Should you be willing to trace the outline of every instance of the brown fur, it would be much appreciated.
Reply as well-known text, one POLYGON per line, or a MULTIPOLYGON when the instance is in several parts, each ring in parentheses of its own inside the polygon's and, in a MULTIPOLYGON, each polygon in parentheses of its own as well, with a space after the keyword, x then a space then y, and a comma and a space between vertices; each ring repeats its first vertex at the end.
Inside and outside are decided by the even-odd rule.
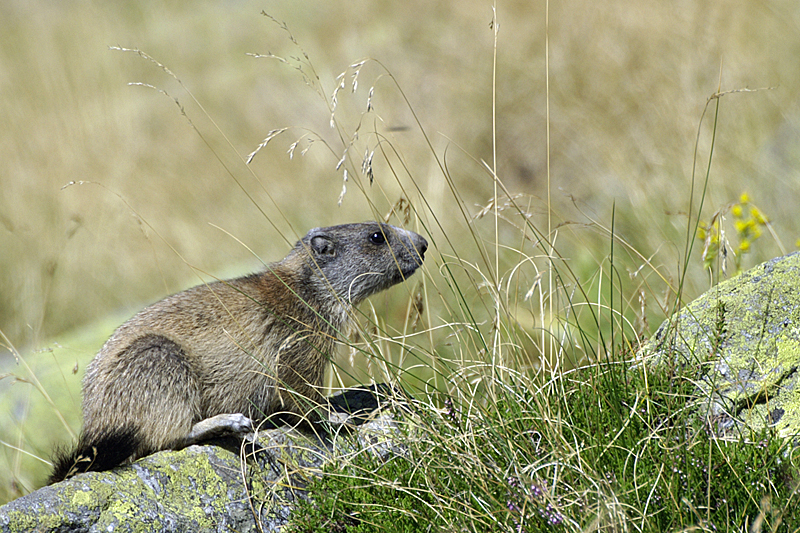
POLYGON ((222 431, 240 432, 250 430, 249 419, 260 420, 279 412, 308 415, 310 406, 322 404, 320 386, 338 334, 349 325, 350 306, 405 279, 420 266, 428 243, 420 235, 384 224, 364 223, 312 229, 282 261, 269 265, 264 272, 199 286, 168 297, 142 310, 114 333, 88 367, 83 382, 84 428, 75 451, 58 456, 50 483, 86 470, 105 470, 162 449, 182 446, 222 431))

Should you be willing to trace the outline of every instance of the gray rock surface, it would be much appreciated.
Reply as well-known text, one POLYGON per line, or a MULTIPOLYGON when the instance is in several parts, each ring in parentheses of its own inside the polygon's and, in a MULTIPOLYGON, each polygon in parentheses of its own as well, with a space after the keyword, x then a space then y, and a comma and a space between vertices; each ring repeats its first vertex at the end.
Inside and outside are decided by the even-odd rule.
POLYGON ((734 438, 750 436, 749 428, 758 431, 767 426, 775 427, 784 437, 800 434, 800 307, 800 252, 771 260, 719 284, 682 309, 677 315, 664 322, 640 353, 650 362, 660 364, 675 361, 679 364, 697 366, 699 377, 698 384, 700 410, 710 428, 720 435, 734 438))
MULTIPOLYGON (((315 436, 287 427, 258 431, 258 446, 232 439, 208 445, 193 446, 177 451, 162 451, 125 466, 110 471, 86 473, 38 490, 0 507, 0 532, 56 531, 61 532, 150 532, 226 532, 277 531, 288 521, 294 500, 307 497, 304 489, 311 476, 319 472, 324 462, 337 455, 363 452, 383 454, 398 453, 390 438, 396 427, 391 415, 384 414, 356 428, 340 426, 341 434, 332 433, 324 442, 315 436)), ((360 392, 344 403, 348 409, 361 414, 376 406, 374 395, 360 392)), ((334 402, 334 409, 339 411, 338 422, 347 418, 344 408, 334 402)))

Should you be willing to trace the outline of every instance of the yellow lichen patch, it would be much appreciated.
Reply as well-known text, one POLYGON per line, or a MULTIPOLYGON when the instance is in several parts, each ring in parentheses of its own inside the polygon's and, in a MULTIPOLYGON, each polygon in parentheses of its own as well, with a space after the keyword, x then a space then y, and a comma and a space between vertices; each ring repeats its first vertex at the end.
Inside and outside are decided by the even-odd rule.
POLYGON ((78 491, 73 494, 72 500, 72 505, 77 506, 82 506, 90 504, 94 499, 90 491, 78 491))

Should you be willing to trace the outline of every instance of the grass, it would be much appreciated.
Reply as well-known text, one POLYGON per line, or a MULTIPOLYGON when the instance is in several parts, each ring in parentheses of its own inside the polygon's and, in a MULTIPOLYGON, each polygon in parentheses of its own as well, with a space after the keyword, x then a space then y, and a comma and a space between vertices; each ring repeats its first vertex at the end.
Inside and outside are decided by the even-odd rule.
MULTIPOLYGON (((769 532, 793 502, 790 463, 776 463, 782 444, 770 435, 749 436, 752 443, 718 443, 693 425, 684 407, 691 374, 630 372, 626 362, 636 345, 681 302, 692 298, 720 276, 723 233, 737 235, 732 204, 752 204, 770 215, 772 239, 748 240, 748 250, 738 248, 737 269, 778 254, 800 233, 790 198, 797 195, 795 108, 786 100, 800 78, 795 54, 800 44, 786 27, 793 6, 779 2, 689 9, 619 2, 516 6, 498 6, 497 24, 490 5, 477 1, 469 7, 349 3, 257 16, 262 5, 241 16, 207 7, 110 7, 86 1, 66 13, 48 6, 48 16, 21 24, 3 38, 3 56, 20 74, 1 110, 12 119, 3 172, 12 188, 2 198, 0 325, 7 350, 39 364, 29 374, 54 373, 61 382, 43 390, 70 400, 54 438, 37 434, 39 412, 8 406, 13 445, 4 448, 10 474, 2 489, 6 499, 36 487, 36 471, 24 451, 44 459, 53 442, 77 430, 78 382, 86 363, 108 332, 97 333, 94 345, 43 359, 37 348, 50 348, 78 326, 122 308, 130 315, 144 303, 240 264, 243 271, 280 257, 308 227, 365 219, 386 219, 424 234, 432 244, 422 275, 362 307, 362 330, 335 363, 328 383, 332 389, 370 380, 401 382, 421 399, 402 420, 409 455, 384 463, 367 456, 331 466, 319 489, 343 496, 306 509, 318 522, 297 525, 310 531, 328 521, 366 531, 388 518, 399 528, 538 530, 543 528, 677 530, 693 527, 735 530, 758 521, 769 532), (712 98, 709 116, 697 125, 709 99, 723 88, 778 87, 712 98), (34 53, 35 35, 48 35, 48 53, 34 53), (73 28, 84 29, 89 43, 70 39, 73 28), (108 50, 108 46, 146 51, 147 56, 108 50), (780 54, 769 48, 777 35, 785 44, 780 54), (107 75, 91 77, 97 64, 107 75), (696 242, 701 220, 707 232, 696 242), (47 75, 31 76, 33 64, 47 75)), ((14 367, 5 380, 41 401, 28 372, 14 367)), ((22 8, 12 3, 2 20, 18 20, 22 8)))
POLYGON ((497 385, 498 397, 485 403, 468 396, 446 400, 443 409, 419 403, 399 413, 403 454, 380 457, 368 450, 359 455, 332 462, 310 487, 315 500, 301 504, 290 531, 307 533, 319 531, 367 532, 372 531, 653 531, 795 531, 800 525, 794 511, 797 500, 797 465, 785 459, 788 445, 774 434, 751 435, 738 442, 724 442, 714 438, 688 416, 695 375, 662 368, 655 370, 632 369, 623 360, 562 374, 544 384, 513 373, 497 385))

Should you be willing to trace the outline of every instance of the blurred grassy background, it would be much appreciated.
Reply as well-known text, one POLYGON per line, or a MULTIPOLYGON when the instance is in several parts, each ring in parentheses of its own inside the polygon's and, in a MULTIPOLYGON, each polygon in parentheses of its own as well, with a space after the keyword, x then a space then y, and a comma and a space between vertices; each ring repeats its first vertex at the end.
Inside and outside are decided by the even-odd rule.
MULTIPOLYGON (((363 195, 352 182, 341 206, 337 206, 343 174, 335 168, 344 146, 330 127, 327 104, 291 65, 246 55, 250 53, 302 58, 286 32, 259 11, 263 10, 285 24, 310 59, 328 100, 342 71, 361 58, 377 58, 395 76, 447 166, 469 214, 476 214, 492 197, 492 181, 474 159, 492 160, 492 4, 482 0, 443 3, 351 1, 311 2, 129 2, 8 0, 0 5, 0 329, 8 339, 0 344, 0 356, 12 363, 9 345, 32 355, 35 371, 63 375, 67 391, 75 391, 85 364, 113 328, 145 304, 200 281, 194 268, 220 277, 253 270, 261 264, 246 247, 266 261, 282 258, 293 241, 311 227, 382 217, 401 195, 386 163, 375 157, 376 184, 363 195), (111 46, 141 49, 171 69, 217 123, 226 140, 173 78, 136 54, 109 50, 111 46), (315 142, 305 156, 288 157, 288 146, 310 130, 330 144, 315 142), (242 161, 274 128, 292 127, 256 155, 249 172, 242 161), (164 94, 129 82, 149 83, 178 99, 202 138, 164 94), (78 334, 87 323, 102 331, 86 336, 78 334), (94 182, 62 189, 73 180, 94 182)), ((777 236, 793 251, 800 230, 796 207, 800 184, 800 7, 793 1, 684 2, 567 0, 550 5, 550 28, 546 36, 545 2, 499 2, 498 7, 497 130, 498 174, 510 191, 530 195, 537 224, 544 222, 547 175, 545 42, 550 48, 550 170, 554 223, 564 223, 560 249, 581 276, 590 277, 608 252, 609 238, 589 221, 591 217, 609 226, 614 205, 616 231, 673 282, 677 279, 685 240, 693 153, 701 114, 708 98, 719 89, 774 87, 766 91, 725 95, 722 101, 706 210, 712 211, 736 200, 744 190, 771 220, 777 236)), ((373 105, 382 122, 363 125, 363 139, 378 128, 402 155, 444 232, 457 242, 467 230, 428 147, 396 88, 376 63, 364 65, 355 95, 342 90, 337 115, 347 136, 352 135, 374 85, 373 105)), ((774 239, 763 238, 744 261, 745 268, 782 253, 774 239)), ((695 297, 709 285, 699 257, 690 264, 686 296, 695 297)), ((663 283, 652 279, 650 313, 663 319, 663 283)), ((17 404, 0 425, 14 427, 35 415, 17 404)), ((707 166, 711 120, 702 127, 699 168, 707 166)), ((18 437, 14 444, 46 457, 48 452, 18 437)), ((65 411, 74 411, 80 399, 64 392, 65 411)), ((491 237, 493 220, 475 224, 491 237)), ((442 231, 432 225, 431 241, 442 243, 442 231)), ((6 453, 19 468, 20 455, 7 446, 6 453)), ((50 440, 67 440, 62 425, 50 440)), ((434 276, 441 256, 427 262, 434 276)), ((630 272, 642 265, 635 257, 628 261, 630 272)), ((358 167, 363 150, 352 156, 358 167)))

